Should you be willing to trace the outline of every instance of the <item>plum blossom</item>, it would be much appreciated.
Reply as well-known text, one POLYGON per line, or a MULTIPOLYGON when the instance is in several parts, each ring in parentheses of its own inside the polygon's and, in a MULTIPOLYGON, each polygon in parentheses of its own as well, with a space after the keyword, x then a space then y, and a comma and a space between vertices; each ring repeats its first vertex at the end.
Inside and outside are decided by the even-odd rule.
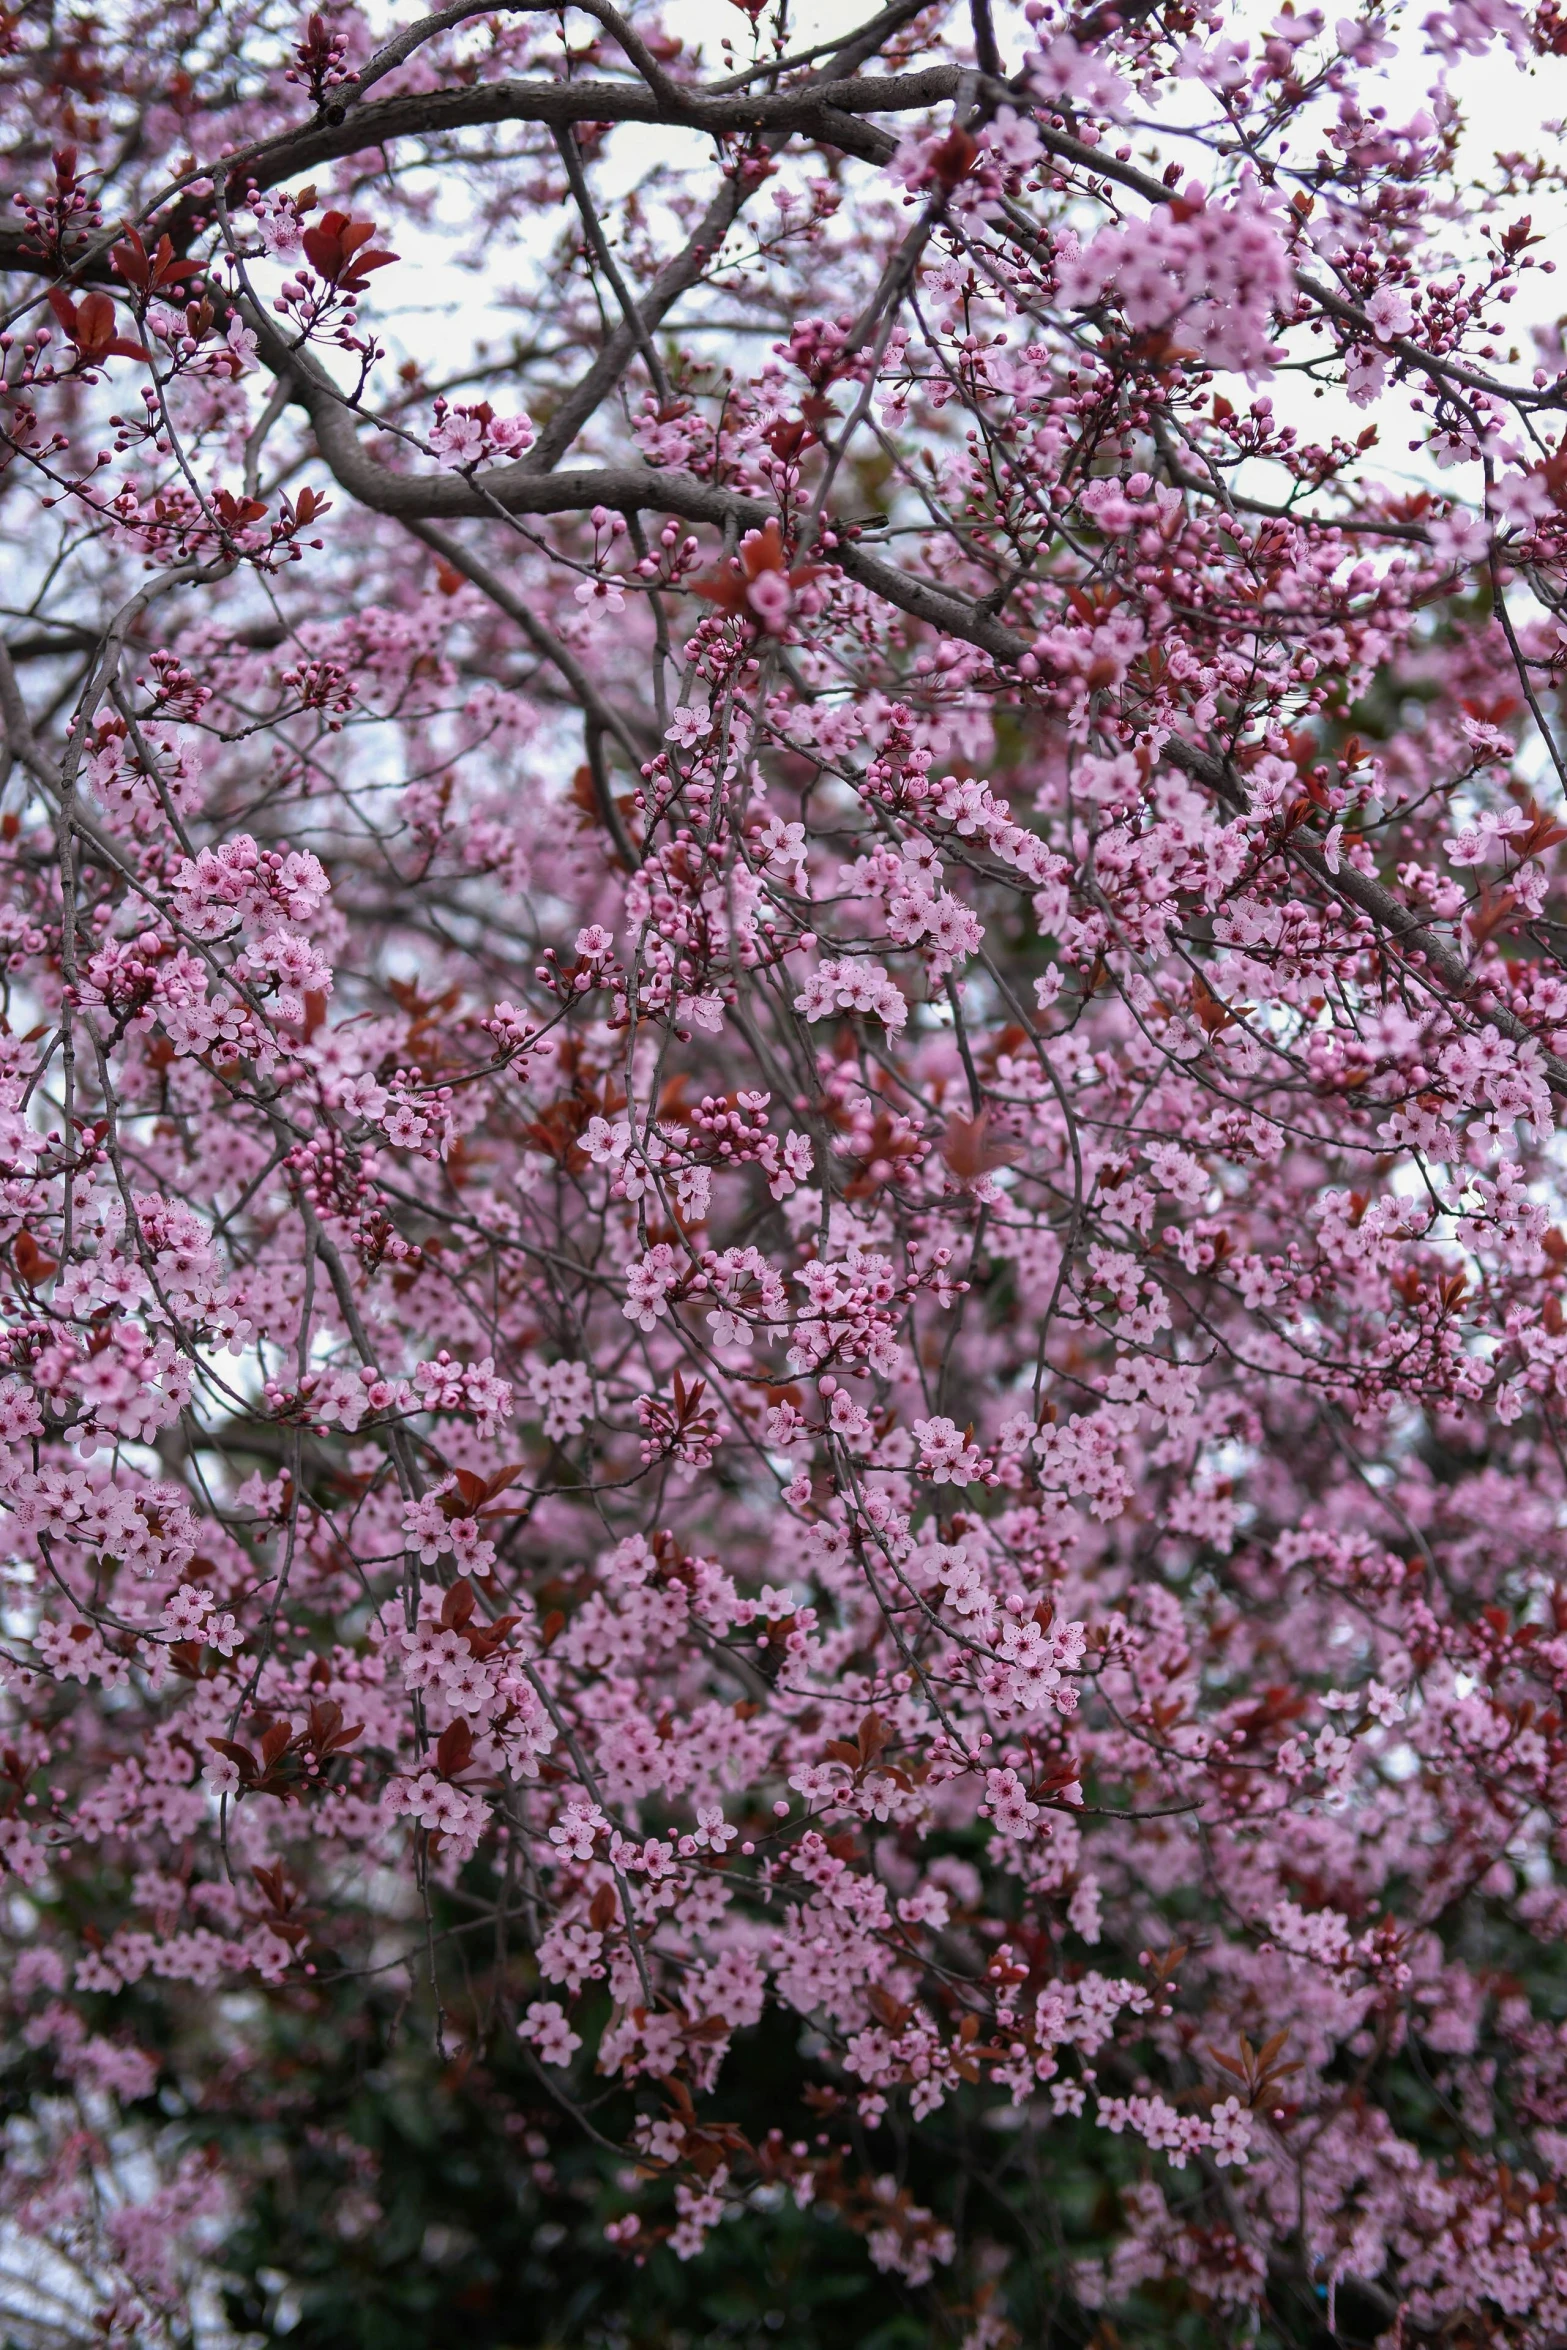
MULTIPOLYGON (((634 2334, 653 2278, 671 2337, 709 2333, 732 2218, 792 2340, 791 2279, 906 2299, 917 2334, 998 2350, 1049 2330, 1125 2343, 1394 2338, 1532 2350, 1567 2338, 1554 2189, 1566 2180, 1567 1250, 1559 1128, 1567 1095, 1567 457, 1547 203, 1559 160, 1519 112, 1501 168, 1475 173, 1460 108, 1486 57, 1550 74, 1567 38, 1560 0, 1423 0, 1410 26, 1374 13, 863 9, 836 61, 747 0, 760 49, 704 59, 645 9, 620 32, 538 10, 377 31, 352 7, 281 19, 172 1, 96 12, 58 41, 0 22, 14 213, 1 458, 19 588, 5 629, 0 1008, 0 2001, 28 2083, 7 2134, 6 2226, 89 2272, 99 2332, 165 2350, 217 2326, 214 2259, 287 2331, 281 2288, 378 2246, 375 2099, 466 2101, 492 2184, 570 2297, 592 2199, 594 2329, 634 2334), (469 273, 471 302, 430 304, 434 231, 469 273), (377 2058, 343 2101, 322 2019, 377 2058), (243 2083, 246 2142, 209 2126, 243 2083)), ((495 2249, 443 2224, 415 2265, 444 2308, 479 2309, 495 2249)), ((417 2247, 426 2179, 410 2138, 392 2183, 417 2247)))

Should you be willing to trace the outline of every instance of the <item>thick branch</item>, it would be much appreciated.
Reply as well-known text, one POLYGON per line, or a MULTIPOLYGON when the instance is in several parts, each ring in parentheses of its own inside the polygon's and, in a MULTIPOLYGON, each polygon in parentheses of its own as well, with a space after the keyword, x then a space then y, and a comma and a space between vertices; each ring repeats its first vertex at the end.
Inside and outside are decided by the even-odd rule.
MULTIPOLYGON (((790 90, 709 95, 668 82, 666 97, 645 86, 608 82, 503 81, 471 88, 408 93, 253 144, 228 160, 228 200, 241 202, 247 184, 266 188, 345 156, 362 154, 409 136, 435 138, 506 121, 532 121, 559 130, 584 122, 632 122, 702 130, 723 141, 755 134, 806 138, 868 162, 884 164, 897 149, 894 137, 859 116, 925 110, 970 92, 988 105, 1027 103, 1027 90, 1012 82, 946 65, 908 74, 821 81, 813 76, 790 90)), ((1294 279, 1301 298, 1354 334, 1435 381, 1507 399, 1525 409, 1553 409, 1561 405, 1557 389, 1507 384, 1455 360, 1430 353, 1408 337, 1379 338, 1361 307, 1302 270, 1294 279)), ((1123 186, 1155 206, 1172 202, 1177 192, 1146 172, 1036 117, 1035 127, 1043 150, 1094 180, 1123 186)), ((0 228, 0 270, 57 275, 20 229, 0 228)), ((80 282, 110 280, 107 236, 79 256, 68 275, 80 282)), ((1036 241, 1009 218, 993 224, 1031 251, 1036 241)), ((177 248, 184 250, 195 221, 171 215, 177 248)))
POLYGON ((518 470, 534 474, 549 473, 567 452, 583 426, 619 384, 635 351, 651 348, 652 335, 679 297, 697 282, 712 261, 745 201, 747 190, 738 174, 723 177, 694 236, 659 274, 645 299, 610 333, 592 366, 561 402, 518 470))
MULTIPOLYGON (((352 413, 322 376, 295 363, 297 394, 311 415, 321 453, 341 486, 363 504, 403 520, 479 518, 497 513, 542 515, 590 510, 595 504, 625 512, 656 511, 718 528, 760 529, 775 511, 771 502, 724 489, 679 471, 627 465, 540 476, 525 464, 491 469, 479 477, 482 488, 461 477, 398 476, 369 457, 360 444, 352 413)), ((1454 947, 1414 917, 1381 883, 1346 864, 1333 874, 1320 851, 1297 838, 1288 851, 1327 891, 1364 912, 1405 958, 1417 958, 1446 992, 1515 1042, 1537 1042, 1526 1024, 1500 1002, 1475 1003, 1482 984, 1454 947)), ((1031 639, 987 615, 971 600, 884 562, 844 537, 828 553, 838 570, 892 606, 988 654, 1000 668, 1015 672, 1032 649, 1031 639)), ((1160 753, 1237 813, 1249 805, 1243 780, 1231 761, 1171 735, 1160 753)), ((1567 1096, 1567 1065, 1548 1053, 1544 1061, 1553 1089, 1567 1096)))

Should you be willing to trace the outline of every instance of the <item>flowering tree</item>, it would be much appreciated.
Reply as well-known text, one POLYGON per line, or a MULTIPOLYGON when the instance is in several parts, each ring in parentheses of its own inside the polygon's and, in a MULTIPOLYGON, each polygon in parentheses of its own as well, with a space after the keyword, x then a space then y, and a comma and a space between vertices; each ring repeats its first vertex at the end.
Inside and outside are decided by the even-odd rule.
MULTIPOLYGON (((781 0, 746 0, 701 29, 595 0, 379 15, 114 0, 91 19, 45 1, 0 23, 9 180, 0 452, 5 535, 0 1477, 6 1544, 0 1826, 12 2111, 33 2117, 8 2187, 13 2231, 86 2261, 109 2339, 184 2339, 197 2251, 290 2165, 317 2164, 342 2265, 392 2261, 383 2151, 326 2101, 330 2033, 480 2102, 533 2232, 529 2276, 568 2238, 597 2309, 691 2290, 743 2239, 786 2340, 934 2341, 1549 2344, 1567 2333, 1561 1805, 1567 1786, 1567 1260, 1555 1118, 1567 1081, 1559 682, 1567 654, 1567 353, 1508 342, 1560 163, 1473 155, 1460 112, 1467 63, 1496 49, 1553 76, 1567 31, 1553 1, 1461 0, 1409 24, 1291 9, 1243 37, 1221 6, 892 5, 797 47, 781 0), (844 2270, 851 2332, 776 2280, 779 2245, 844 2270), (154 2183, 104 2213, 103 2147, 130 2125, 154 2183), (1424 454, 1416 488, 1354 415, 1398 401, 1424 454)), ((435 2309, 517 2340, 517 2276, 494 2263, 435 2309)))

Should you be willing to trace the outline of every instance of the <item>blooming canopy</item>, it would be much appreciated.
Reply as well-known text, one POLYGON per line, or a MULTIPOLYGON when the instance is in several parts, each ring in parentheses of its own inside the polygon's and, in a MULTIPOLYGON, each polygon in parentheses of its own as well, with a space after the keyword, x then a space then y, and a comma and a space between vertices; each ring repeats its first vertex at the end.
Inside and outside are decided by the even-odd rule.
POLYGON ((1558 160, 1473 155, 1465 63, 1496 52, 1557 88, 1567 34, 1553 0, 1239 26, 1223 8, 901 5, 797 44, 782 6, 361 13, 115 0, 89 20, 46 3, 0 23, 11 212, 0 228, 3 806, 0 810, 0 1831, 16 2232, 89 2259, 100 2337, 188 2340, 223 2232, 318 2163, 338 2262, 403 2259, 373 2129, 324 2119, 332 2030, 483 2102, 531 2269, 447 2223, 413 2231, 451 2317, 550 2290, 591 2217, 590 2291, 631 2325, 638 2263, 676 2296, 744 2235, 762 2324, 801 2344, 867 2338, 877 2308, 932 2342, 1550 2345, 1566 2335, 1567 2048, 1560 2005, 1567 1688, 1567 975, 1560 691, 1567 650, 1567 351, 1544 309, 1558 160), (852 2270, 842 2334, 777 2280, 801 2231, 852 2270), (153 2183, 106 2220, 104 2150, 131 2128, 153 2183))

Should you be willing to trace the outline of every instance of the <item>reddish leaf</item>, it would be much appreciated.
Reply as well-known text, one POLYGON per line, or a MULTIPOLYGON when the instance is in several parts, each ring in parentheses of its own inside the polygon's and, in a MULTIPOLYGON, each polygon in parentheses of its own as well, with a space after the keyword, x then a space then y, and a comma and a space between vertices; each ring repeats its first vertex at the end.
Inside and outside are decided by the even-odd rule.
POLYGON ((150 257, 139 231, 127 225, 125 240, 113 249, 111 258, 118 274, 140 294, 159 293, 178 296, 185 280, 202 275, 201 264, 176 255, 170 236, 164 234, 150 257))
POLYGON ((901 2032, 911 2018, 912 2008, 898 2001, 879 1984, 871 1982, 866 1991, 867 2001, 880 2022, 893 2032, 901 2032))
POLYGON ((988 1108, 982 1108, 972 1120, 956 1115, 949 1117, 940 1148, 945 1163, 960 1181, 969 1182, 1017 1161, 1023 1154, 1021 1144, 992 1138, 989 1131, 991 1114, 988 1108))
POLYGON ((114 307, 109 295, 95 291, 84 295, 79 304, 60 288, 51 288, 47 297, 56 319, 76 349, 80 365, 93 367, 112 355, 126 356, 146 360, 151 356, 140 342, 116 335, 114 307))
POLYGON ((242 1781, 249 1785, 260 1776, 260 1767, 252 1750, 230 1740, 208 1736, 208 1745, 234 1763, 240 1774, 242 1781))
POLYGON ((494 1653, 504 1642, 510 1631, 522 1619, 517 1613, 509 1613, 496 1619, 488 1625, 476 1626, 470 1623, 466 1630, 470 1652, 475 1658, 483 1659, 494 1653))
POLYGON ((464 1627, 475 1612, 476 1598, 471 1582, 465 1577, 459 1577, 444 1595, 440 1618, 443 1627, 457 1629, 464 1627))
POLYGON ((57 1262, 43 1253, 28 1232, 24 1230, 16 1235, 12 1243, 12 1257, 17 1270, 23 1280, 31 1284, 46 1278, 57 1270, 57 1262))
POLYGON ((261 1758, 264 1766, 268 1771, 286 1754, 293 1742, 293 1735, 290 1723, 285 1719, 273 1723, 264 1733, 261 1742, 261 1758))
POLYGON ((362 291, 369 273, 394 263, 399 256, 386 250, 366 250, 375 232, 374 223, 353 220, 346 214, 335 210, 324 213, 318 223, 305 229, 301 240, 307 260, 325 281, 352 295, 362 291))
POLYGON ((608 1930, 615 1921, 619 1908, 618 1899, 613 1885, 606 1884, 600 1886, 595 1893, 589 1907, 589 1923, 595 1931, 602 1933, 608 1930))

